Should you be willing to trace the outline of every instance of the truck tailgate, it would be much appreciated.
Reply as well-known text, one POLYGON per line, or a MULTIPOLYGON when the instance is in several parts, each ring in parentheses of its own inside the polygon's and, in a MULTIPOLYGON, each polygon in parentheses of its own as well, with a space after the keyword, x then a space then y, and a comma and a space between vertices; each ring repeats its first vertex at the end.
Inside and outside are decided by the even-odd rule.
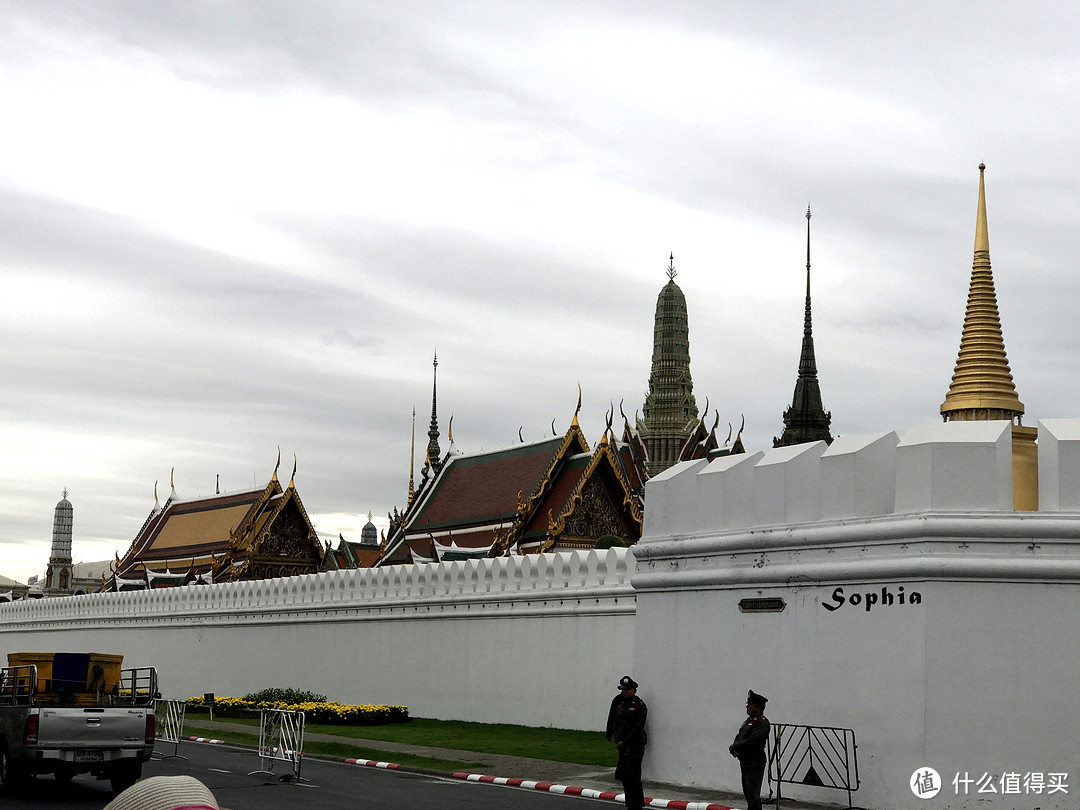
POLYGON ((40 707, 39 712, 39 726, 37 747, 41 749, 56 748, 123 748, 140 747, 145 744, 147 707, 132 707, 82 708, 73 707, 40 707))

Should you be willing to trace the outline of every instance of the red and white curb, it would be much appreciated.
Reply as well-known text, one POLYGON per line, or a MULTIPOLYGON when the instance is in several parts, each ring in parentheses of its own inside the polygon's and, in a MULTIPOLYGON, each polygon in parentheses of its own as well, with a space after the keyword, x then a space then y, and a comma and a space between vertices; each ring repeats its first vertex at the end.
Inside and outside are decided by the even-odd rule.
POLYGON ((400 766, 395 763, 376 761, 361 759, 355 759, 349 758, 344 761, 348 764, 372 767, 391 770, 397 770, 400 766))
MULTIPOLYGON (((617 802, 625 801, 624 794, 616 791, 605 791, 518 778, 497 777, 465 772, 456 772, 451 775, 459 780, 536 790, 553 793, 617 802)), ((736 810, 728 806, 715 803, 645 798, 645 806, 652 808, 667 808, 671 810, 736 810)), ((344 760, 345 764, 391 770, 398 770, 401 766, 395 763, 362 759, 349 758, 344 760)), ((220 744, 224 741, 203 738, 189 737, 190 741, 220 744)))
MULTIPOLYGON (((561 785, 553 783, 514 778, 505 778, 469 773, 458 772, 453 774, 454 778, 468 781, 531 789, 553 793, 596 799, 621 802, 625 801, 624 794, 614 791, 601 791, 593 789, 561 785)), ((649 807, 668 808, 675 810, 734 810, 728 806, 712 803, 646 798, 645 805, 649 807)))
POLYGON ((186 737, 185 739, 188 741, 200 743, 219 744, 226 744, 226 741, 207 738, 197 737, 186 737))

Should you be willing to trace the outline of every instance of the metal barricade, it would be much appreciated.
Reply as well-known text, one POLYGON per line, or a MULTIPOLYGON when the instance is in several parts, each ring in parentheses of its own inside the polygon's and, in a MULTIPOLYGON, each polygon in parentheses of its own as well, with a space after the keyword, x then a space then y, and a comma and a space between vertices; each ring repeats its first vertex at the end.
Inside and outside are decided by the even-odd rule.
POLYGON ((859 778, 855 734, 853 729, 772 723, 773 743, 769 766, 770 778, 776 781, 776 800, 778 809, 782 796, 782 783, 838 789, 847 791, 848 807, 852 807, 852 792, 859 789, 859 778))
POLYGON ((186 702, 181 700, 174 700, 156 699, 155 704, 157 743, 171 743, 173 747, 173 754, 166 755, 155 749, 154 756, 161 759, 174 758, 188 759, 178 753, 178 747, 182 739, 183 730, 186 707, 186 702))
POLYGON ((273 774, 274 762, 279 761, 291 764, 292 774, 281 774, 280 781, 302 781, 301 774, 305 717, 304 712, 263 709, 260 715, 260 737, 259 742, 260 770, 248 773, 252 775, 262 773, 273 774))

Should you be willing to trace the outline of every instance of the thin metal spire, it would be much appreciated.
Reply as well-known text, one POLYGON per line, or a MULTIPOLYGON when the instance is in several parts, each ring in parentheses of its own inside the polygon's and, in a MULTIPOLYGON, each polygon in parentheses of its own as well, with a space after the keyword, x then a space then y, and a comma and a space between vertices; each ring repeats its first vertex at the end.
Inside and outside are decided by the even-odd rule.
POLYGON ((807 243, 806 286, 804 322, 804 336, 800 362, 799 375, 816 375, 816 360, 813 343, 812 328, 811 287, 810 285, 811 265, 810 255, 811 229, 810 221, 812 216, 809 203, 806 215, 807 223, 807 243))

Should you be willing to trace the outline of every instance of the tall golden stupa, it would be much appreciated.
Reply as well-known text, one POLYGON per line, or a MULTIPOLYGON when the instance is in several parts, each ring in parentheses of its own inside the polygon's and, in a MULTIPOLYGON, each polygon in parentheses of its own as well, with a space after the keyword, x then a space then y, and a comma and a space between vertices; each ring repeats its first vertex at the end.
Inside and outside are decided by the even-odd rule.
POLYGON ((1009 420, 1012 424, 1014 510, 1038 510, 1037 428, 1022 426, 1024 406, 1018 397, 1005 351, 991 267, 985 198, 984 164, 979 164, 980 180, 973 264, 959 353, 948 393, 939 410, 946 421, 1009 420))

